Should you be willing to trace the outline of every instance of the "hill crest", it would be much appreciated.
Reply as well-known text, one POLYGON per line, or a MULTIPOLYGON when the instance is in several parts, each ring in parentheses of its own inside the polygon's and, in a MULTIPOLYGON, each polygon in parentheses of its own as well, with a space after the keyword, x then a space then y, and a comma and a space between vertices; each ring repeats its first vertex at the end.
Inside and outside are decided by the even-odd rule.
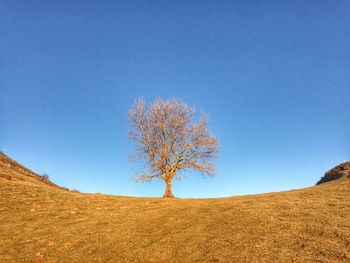
POLYGON ((350 178, 350 162, 348 161, 344 161, 344 162, 327 171, 324 175, 316 184, 317 185, 325 183, 342 178, 350 178))

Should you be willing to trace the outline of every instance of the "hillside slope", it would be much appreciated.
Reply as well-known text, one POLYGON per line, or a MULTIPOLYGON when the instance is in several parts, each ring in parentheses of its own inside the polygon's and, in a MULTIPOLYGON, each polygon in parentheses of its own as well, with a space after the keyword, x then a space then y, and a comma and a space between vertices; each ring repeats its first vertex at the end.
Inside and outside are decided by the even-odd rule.
POLYGON ((17 183, 33 185, 44 185, 63 189, 67 190, 66 188, 60 187, 48 180, 46 180, 41 176, 20 164, 6 155, 0 151, 0 182, 4 180, 8 180, 13 181, 17 183))
POLYGON ((293 191, 236 197, 212 199, 182 199, 166 200, 158 198, 139 198, 75 193, 44 185, 22 184, 12 180, 0 180, 0 262, 350 262, 350 180, 346 177, 314 187, 293 191))
POLYGON ((338 178, 346 177, 350 178, 350 162, 348 161, 344 161, 344 162, 336 166, 325 173, 324 176, 315 184, 317 185, 329 182, 335 180, 340 179, 338 178))

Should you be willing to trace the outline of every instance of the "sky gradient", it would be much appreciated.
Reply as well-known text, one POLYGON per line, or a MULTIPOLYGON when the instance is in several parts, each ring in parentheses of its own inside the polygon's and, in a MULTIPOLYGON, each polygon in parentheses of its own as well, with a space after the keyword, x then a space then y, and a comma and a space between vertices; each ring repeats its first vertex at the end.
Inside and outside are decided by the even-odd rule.
POLYGON ((221 151, 217 163, 217 177, 205 178, 196 173, 189 174, 187 178, 173 185, 174 195, 180 197, 216 197, 278 191, 313 186, 326 170, 350 158, 350 1, 129 1, 2 1, 0 5, 1 58, 0 63, 0 150, 39 174, 48 173, 52 181, 60 185, 86 192, 98 192, 119 195, 148 196, 162 196, 165 184, 161 181, 142 184, 131 181, 135 166, 127 160, 134 147, 128 139, 128 111, 135 99, 142 97, 150 102, 159 97, 181 99, 199 110, 203 109, 209 116, 211 131, 220 138, 221 151))

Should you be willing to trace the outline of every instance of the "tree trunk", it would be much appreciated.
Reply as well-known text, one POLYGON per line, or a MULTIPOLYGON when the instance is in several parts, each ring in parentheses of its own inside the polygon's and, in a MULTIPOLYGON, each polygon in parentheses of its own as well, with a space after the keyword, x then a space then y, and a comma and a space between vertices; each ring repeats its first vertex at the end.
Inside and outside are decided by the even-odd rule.
POLYGON ((171 180, 167 181, 166 182, 166 188, 165 192, 163 196, 163 198, 174 198, 174 195, 172 193, 172 187, 171 180))

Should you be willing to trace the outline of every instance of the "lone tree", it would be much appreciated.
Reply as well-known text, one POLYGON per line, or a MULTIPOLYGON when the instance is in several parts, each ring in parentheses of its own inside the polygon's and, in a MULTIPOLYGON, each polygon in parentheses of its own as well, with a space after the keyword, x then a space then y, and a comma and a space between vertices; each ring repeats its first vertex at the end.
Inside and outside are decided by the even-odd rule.
POLYGON ((136 154, 132 156, 134 160, 139 159, 143 160, 145 165, 141 174, 135 179, 140 182, 146 182, 156 178, 164 180, 166 185, 166 189, 163 198, 173 198, 172 189, 172 180, 181 178, 187 170, 192 169, 198 171, 204 176, 213 176, 215 171, 215 167, 212 161, 216 157, 218 150, 218 140, 209 132, 207 116, 202 112, 197 123, 191 120, 194 114, 194 109, 189 107, 186 103, 174 99, 166 100, 159 99, 147 106, 143 99, 136 100, 129 112, 130 126, 130 131, 129 136, 136 146, 136 154))

